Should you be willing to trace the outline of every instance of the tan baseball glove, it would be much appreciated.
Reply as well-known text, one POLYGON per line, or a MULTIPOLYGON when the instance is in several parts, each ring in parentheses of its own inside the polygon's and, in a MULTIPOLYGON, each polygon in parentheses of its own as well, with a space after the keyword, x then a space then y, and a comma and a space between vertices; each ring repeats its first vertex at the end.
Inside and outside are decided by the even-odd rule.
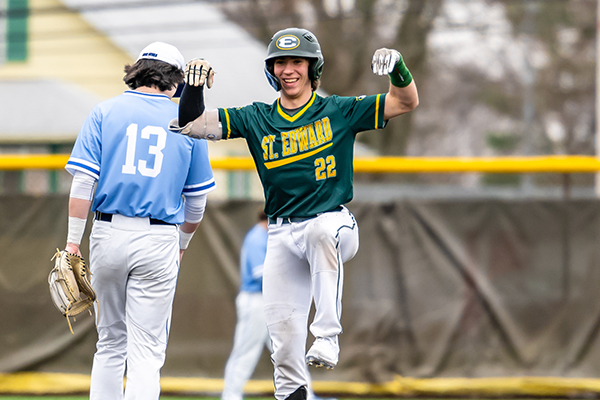
POLYGON ((75 254, 70 253, 65 250, 61 251, 58 248, 57 251, 51 260, 55 260, 55 264, 48 277, 49 288, 52 300, 58 310, 66 317, 71 333, 73 332, 69 317, 73 317, 87 310, 92 315, 91 309, 96 299, 96 294, 89 281, 87 269, 83 258, 75 254))

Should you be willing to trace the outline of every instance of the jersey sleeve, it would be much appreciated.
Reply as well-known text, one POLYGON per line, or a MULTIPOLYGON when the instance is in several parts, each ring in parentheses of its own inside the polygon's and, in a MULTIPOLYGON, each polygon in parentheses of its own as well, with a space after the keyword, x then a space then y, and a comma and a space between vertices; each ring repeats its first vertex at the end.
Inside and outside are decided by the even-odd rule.
POLYGON ((222 125, 222 139, 228 139, 246 137, 246 133, 248 129, 247 116, 252 115, 255 105, 247 105, 249 106, 234 108, 222 108, 218 109, 219 113, 219 117, 222 125))
POLYGON ((196 196, 205 194, 210 192, 216 188, 216 185, 208 155, 208 148, 206 140, 193 140, 194 144, 192 150, 192 155, 190 168, 186 182, 183 189, 183 194, 186 196, 196 196))
POLYGON ((356 132, 384 128, 387 124, 383 117, 384 115, 385 98, 386 94, 377 94, 377 95, 350 97, 332 96, 336 102, 341 112, 348 121, 349 125, 353 127, 356 132))
POLYGON ((96 106, 88 116, 81 129, 78 135, 69 159, 65 167, 68 172, 73 175, 77 171, 83 172, 93 177, 97 180, 99 179, 102 149, 101 142, 101 130, 102 116, 100 108, 96 106))

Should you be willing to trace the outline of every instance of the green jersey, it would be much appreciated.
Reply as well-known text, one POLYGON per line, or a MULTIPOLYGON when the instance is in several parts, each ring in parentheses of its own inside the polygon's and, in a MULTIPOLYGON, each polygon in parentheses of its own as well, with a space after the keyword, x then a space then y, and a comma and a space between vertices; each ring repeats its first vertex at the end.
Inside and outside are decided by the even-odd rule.
POLYGON ((383 120, 385 99, 385 94, 355 97, 332 96, 324 98, 314 93, 309 102, 292 115, 285 114, 278 99, 272 104, 256 103, 244 107, 219 109, 219 115, 222 125, 224 139, 245 137, 262 183, 265 197, 265 213, 270 217, 308 217, 331 210, 350 201, 353 196, 353 157, 356 134, 362 131, 383 128, 387 122, 383 120))

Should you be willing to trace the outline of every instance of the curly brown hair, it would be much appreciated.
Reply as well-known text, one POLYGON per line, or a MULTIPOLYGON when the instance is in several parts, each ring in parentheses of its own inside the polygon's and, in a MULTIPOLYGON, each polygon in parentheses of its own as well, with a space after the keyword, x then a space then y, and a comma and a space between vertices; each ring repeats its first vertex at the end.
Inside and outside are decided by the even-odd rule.
POLYGON ((156 87, 163 92, 171 89, 183 82, 184 74, 179 68, 168 63, 156 60, 140 59, 132 65, 126 65, 124 68, 125 75, 123 79, 130 89, 136 89, 143 86, 152 87, 156 87))

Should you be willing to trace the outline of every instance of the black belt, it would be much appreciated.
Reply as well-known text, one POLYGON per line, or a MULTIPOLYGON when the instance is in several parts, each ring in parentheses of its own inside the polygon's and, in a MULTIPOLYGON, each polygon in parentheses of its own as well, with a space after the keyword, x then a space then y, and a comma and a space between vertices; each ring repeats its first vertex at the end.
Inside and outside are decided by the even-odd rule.
MULTIPOLYGON (((102 213, 98 211, 95 212, 96 220, 107 222, 111 222, 112 220, 113 214, 103 213, 102 213)), ((174 225, 176 224, 169 223, 162 220, 151 218, 150 219, 150 224, 153 225, 174 225)))
MULTIPOLYGON (((301 222, 317 217, 319 214, 307 217, 283 217, 282 220, 282 224, 296 223, 301 222)), ((277 222, 277 217, 269 217, 268 222, 269 220, 269 224, 276 224, 277 222)), ((336 212, 344 210, 342 206, 339 206, 331 210, 325 212, 336 212)))

